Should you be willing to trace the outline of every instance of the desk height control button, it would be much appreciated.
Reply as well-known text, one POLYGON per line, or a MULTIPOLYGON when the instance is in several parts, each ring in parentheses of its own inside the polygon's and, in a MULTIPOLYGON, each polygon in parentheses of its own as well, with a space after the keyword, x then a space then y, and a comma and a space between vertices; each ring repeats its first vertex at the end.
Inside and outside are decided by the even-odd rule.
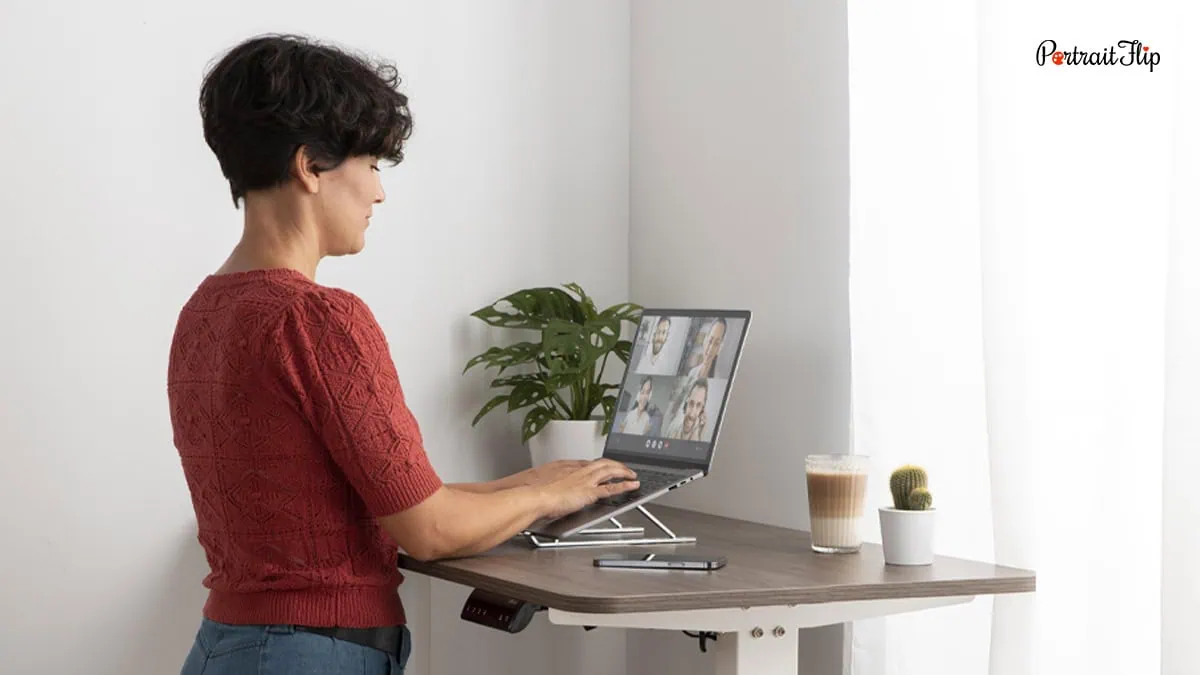
POLYGON ((498 594, 476 589, 470 594, 460 615, 463 620, 508 633, 518 633, 527 627, 535 613, 543 608, 535 604, 498 594))

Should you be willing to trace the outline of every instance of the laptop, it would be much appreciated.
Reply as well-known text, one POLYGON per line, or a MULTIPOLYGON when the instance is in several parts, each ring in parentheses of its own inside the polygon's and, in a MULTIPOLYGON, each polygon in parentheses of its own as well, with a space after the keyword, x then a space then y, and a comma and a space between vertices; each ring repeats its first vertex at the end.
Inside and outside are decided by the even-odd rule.
POLYGON ((718 436, 751 320, 750 310, 644 309, 632 342, 631 354, 621 381, 612 429, 607 438, 602 456, 625 464, 638 474, 639 489, 602 500, 569 515, 533 523, 526 531, 531 534, 558 539, 566 538, 649 502, 710 473, 718 436))

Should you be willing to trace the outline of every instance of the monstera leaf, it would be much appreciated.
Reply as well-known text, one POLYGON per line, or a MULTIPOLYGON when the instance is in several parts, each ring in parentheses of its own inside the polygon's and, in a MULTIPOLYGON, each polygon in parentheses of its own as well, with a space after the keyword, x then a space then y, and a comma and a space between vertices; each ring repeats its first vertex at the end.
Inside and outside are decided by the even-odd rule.
POLYGON ((508 328, 521 328, 539 330, 545 327, 547 322, 554 319, 562 319, 577 323, 585 321, 588 307, 561 289, 550 287, 519 290, 471 313, 471 315, 493 326, 508 328))
POLYGON ((508 390, 488 400, 472 420, 473 427, 493 410, 503 408, 507 413, 529 408, 522 422, 522 440, 527 441, 552 420, 589 420, 599 408, 603 413, 605 434, 611 430, 618 397, 610 392, 620 387, 619 383, 603 383, 602 379, 609 354, 627 364, 631 358, 632 342, 621 337, 623 323, 638 324, 642 307, 628 301, 601 310, 576 282, 562 287, 536 287, 519 290, 475 311, 470 315, 491 326, 528 332, 527 339, 504 346, 493 346, 466 362, 463 373, 479 366, 497 371, 490 387, 508 390), (500 377, 514 368, 521 373, 500 377))

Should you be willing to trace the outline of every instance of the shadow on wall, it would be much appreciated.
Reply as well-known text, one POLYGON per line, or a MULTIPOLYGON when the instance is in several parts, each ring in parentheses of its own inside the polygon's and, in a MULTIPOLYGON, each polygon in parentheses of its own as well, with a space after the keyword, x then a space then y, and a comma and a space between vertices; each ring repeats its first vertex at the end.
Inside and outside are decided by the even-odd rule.
POLYGON ((121 662, 120 673, 178 673, 190 648, 201 619, 202 608, 208 593, 201 583, 210 570, 204 553, 196 537, 197 533, 193 522, 180 534, 174 544, 167 549, 171 555, 161 566, 162 574, 156 579, 147 579, 144 585, 145 612, 132 623, 138 627, 129 633, 140 637, 131 641, 121 662))

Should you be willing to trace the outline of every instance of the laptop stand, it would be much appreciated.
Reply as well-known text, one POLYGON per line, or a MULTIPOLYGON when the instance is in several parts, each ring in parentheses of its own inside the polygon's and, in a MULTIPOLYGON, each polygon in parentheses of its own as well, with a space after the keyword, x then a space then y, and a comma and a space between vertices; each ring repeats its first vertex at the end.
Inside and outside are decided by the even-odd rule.
POLYGON ((661 530, 665 536, 659 537, 646 537, 622 538, 631 535, 645 535, 644 527, 625 527, 614 517, 608 519, 613 527, 587 528, 568 538, 555 538, 539 536, 528 531, 522 533, 535 548, 544 549, 612 546, 689 544, 696 542, 696 537, 679 537, 659 519, 651 514, 644 506, 640 505, 635 508, 661 530))

